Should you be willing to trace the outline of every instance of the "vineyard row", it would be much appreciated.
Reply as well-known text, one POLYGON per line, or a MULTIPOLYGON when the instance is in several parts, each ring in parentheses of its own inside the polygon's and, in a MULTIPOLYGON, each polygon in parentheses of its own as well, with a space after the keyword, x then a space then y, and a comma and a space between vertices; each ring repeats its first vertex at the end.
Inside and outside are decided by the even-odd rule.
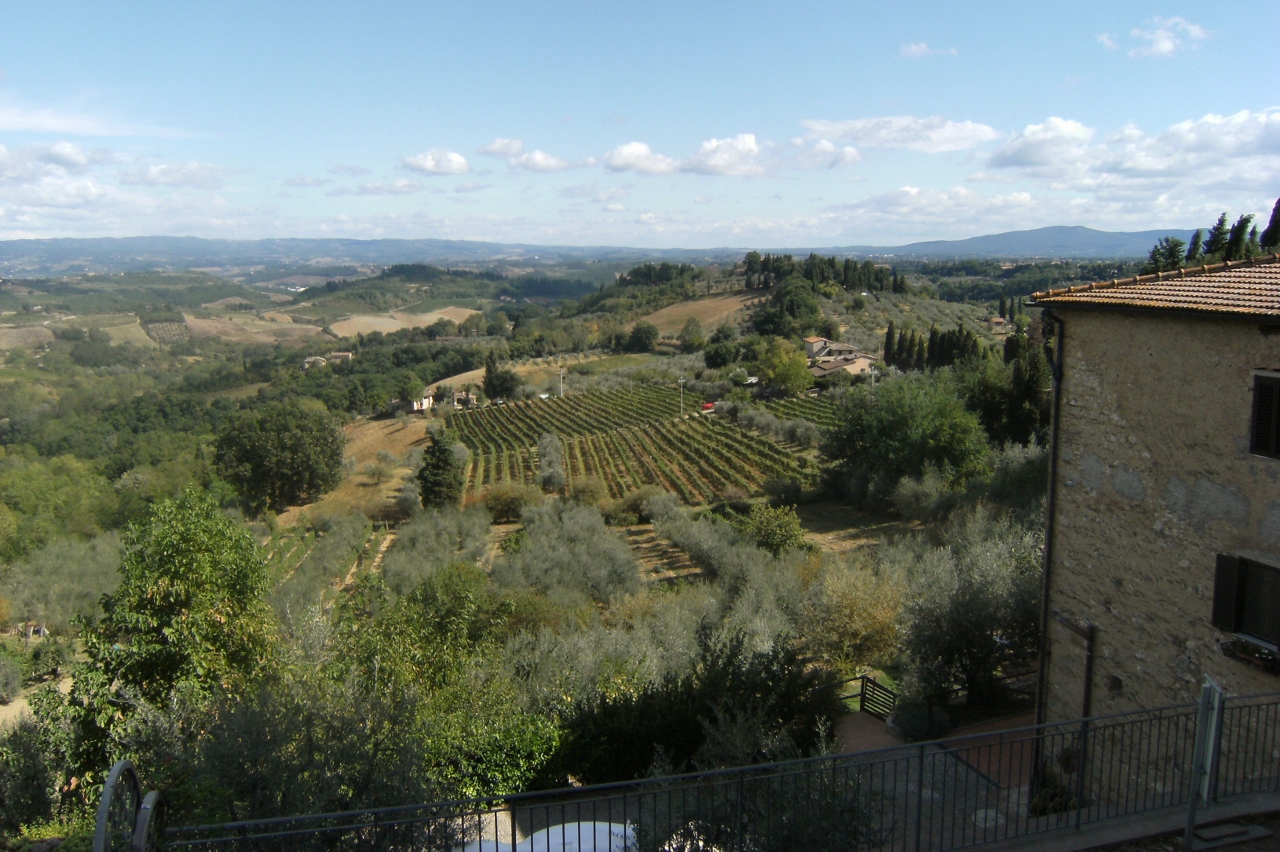
MULTIPOLYGON (((684 502, 694 505, 717 501, 732 487, 756 495, 769 480, 802 476, 793 456, 769 440, 711 417, 692 417, 578 436, 561 434, 565 473, 573 480, 590 477, 602 482, 613 500, 649 484, 678 494, 684 502)), ((471 454, 468 470, 468 491, 480 492, 500 483, 535 484, 538 469, 537 452, 531 447, 492 448, 471 454)))

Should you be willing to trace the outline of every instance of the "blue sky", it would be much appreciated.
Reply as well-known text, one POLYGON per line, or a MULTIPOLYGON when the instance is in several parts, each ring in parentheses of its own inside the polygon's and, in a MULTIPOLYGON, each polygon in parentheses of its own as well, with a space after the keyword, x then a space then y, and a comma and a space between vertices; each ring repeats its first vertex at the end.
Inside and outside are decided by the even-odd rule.
POLYGON ((0 238, 164 234, 246 238, 295 236, 400 237, 676 247, 887 244, 1061 224, 1120 230, 1207 225, 1223 210, 1267 215, 1280 192, 1280 17, 1269 2, 1232 4, 959 2, 652 3, 401 2, 33 3, 0 1, 0 238))

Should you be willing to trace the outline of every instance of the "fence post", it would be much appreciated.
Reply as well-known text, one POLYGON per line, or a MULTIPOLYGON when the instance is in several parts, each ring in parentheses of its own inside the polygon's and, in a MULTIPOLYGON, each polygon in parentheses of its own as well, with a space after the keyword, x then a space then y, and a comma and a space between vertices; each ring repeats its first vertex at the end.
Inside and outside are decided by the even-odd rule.
POLYGON ((918 775, 916 817, 915 848, 916 852, 920 852, 922 848, 923 800, 924 770, 925 747, 923 743, 919 748, 918 775))
POLYGON ((1209 787, 1206 783, 1206 769, 1211 757, 1207 752, 1212 747, 1216 752, 1217 743, 1212 742, 1214 729, 1220 734, 1221 719, 1214 720, 1221 715, 1222 690, 1209 676, 1205 674, 1197 715, 1196 733, 1189 787, 1187 820, 1184 835, 1184 850, 1193 850, 1196 813, 1200 799, 1204 797, 1207 803, 1209 787))
POLYGON ((1077 762, 1076 769, 1077 774, 1076 797, 1077 804, 1076 825, 1077 831, 1082 825, 1082 813, 1084 806, 1085 778, 1088 747, 1087 746, 1087 739, 1089 731, 1089 718, 1081 719, 1081 725, 1076 758, 1077 762))
POLYGON ((739 771, 738 776, 736 803, 735 834, 735 852, 742 852, 743 848, 743 818, 744 778, 745 772, 739 771))

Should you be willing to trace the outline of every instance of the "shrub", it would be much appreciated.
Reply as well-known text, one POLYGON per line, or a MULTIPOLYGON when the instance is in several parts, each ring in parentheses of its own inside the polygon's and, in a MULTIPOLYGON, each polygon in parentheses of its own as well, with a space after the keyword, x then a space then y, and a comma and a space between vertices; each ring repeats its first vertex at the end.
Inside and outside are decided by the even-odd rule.
POLYGON ((965 410, 946 373, 926 374, 914 373, 884 380, 874 387, 856 386, 848 390, 837 407, 837 426, 828 433, 824 452, 840 472, 849 497, 857 503, 886 503, 902 477, 919 477, 927 464, 932 464, 946 476, 951 487, 959 487, 975 477, 986 473, 987 442, 977 416, 965 410))
POLYGON ((494 569, 493 578, 501 585, 515 589, 531 588, 565 601, 580 600, 585 596, 604 604, 620 595, 638 590, 640 584, 638 566, 631 550, 618 535, 608 530, 598 510, 570 502, 557 501, 528 509, 525 513, 526 534, 517 551, 503 555, 494 569))
POLYGON ((777 556, 787 549, 794 548, 806 548, 805 531, 794 508, 790 506, 782 506, 775 508, 758 503, 753 505, 749 516, 745 521, 744 530, 757 546, 777 556))
POLYGON ((0 704, 8 704, 17 698, 22 689, 23 679, 23 666, 21 661, 8 653, 0 653, 0 704))
POLYGON ((443 511, 428 510, 399 528, 395 544, 385 554, 382 566, 386 585, 397 593, 406 594, 416 588, 438 570, 452 562, 476 562, 488 551, 489 515, 484 509, 475 508, 460 512, 452 509, 443 511))
POLYGON ((563 464, 563 452, 559 437, 554 433, 548 433, 541 436, 538 447, 539 471, 538 481, 543 490, 549 493, 559 492, 564 486, 566 482, 566 476, 563 464))
POLYGON ((897 649, 898 625, 903 605, 902 588, 869 567, 844 562, 825 566, 811 587, 811 595, 804 605, 798 625, 798 632, 807 650, 847 677, 856 676, 874 665, 887 662, 897 649))
POLYGON ((607 486, 600 480, 594 477, 583 477, 574 480, 571 485, 570 496, 573 501, 583 505, 597 508, 605 505, 609 497, 607 486))
POLYGON ((37 723, 29 716, 25 716, 0 737, 0 831, 15 834, 26 826, 51 819, 53 814, 55 779, 41 745, 41 732, 37 723))
POLYGON ((485 495, 484 504, 492 518, 493 523, 511 523, 519 520, 526 507, 536 505, 541 502, 542 494, 536 487, 508 482, 495 485, 485 495))

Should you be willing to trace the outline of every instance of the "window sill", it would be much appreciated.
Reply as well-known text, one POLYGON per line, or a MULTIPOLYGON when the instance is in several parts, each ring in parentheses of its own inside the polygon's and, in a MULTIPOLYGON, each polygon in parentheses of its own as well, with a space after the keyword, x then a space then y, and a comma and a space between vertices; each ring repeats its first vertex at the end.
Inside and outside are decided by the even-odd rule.
POLYGON ((1280 655, 1269 649, 1241 637, 1221 644, 1221 648, 1225 656, 1256 666, 1269 674, 1280 674, 1280 655))

